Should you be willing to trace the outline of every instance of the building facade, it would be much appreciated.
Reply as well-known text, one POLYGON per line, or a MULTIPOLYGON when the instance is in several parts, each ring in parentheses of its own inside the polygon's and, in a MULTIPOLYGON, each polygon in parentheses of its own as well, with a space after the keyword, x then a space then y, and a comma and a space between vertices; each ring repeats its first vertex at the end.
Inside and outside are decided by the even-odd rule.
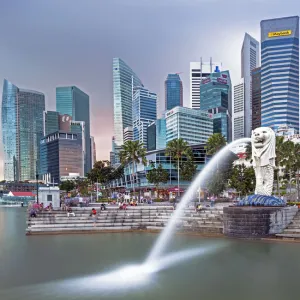
POLYGON ((2 134, 4 154, 4 179, 8 181, 16 181, 35 180, 39 167, 39 140, 42 138, 44 130, 43 121, 43 113, 45 110, 45 95, 36 91, 21 89, 4 79, 2 99, 2 134))
POLYGON ((41 143, 40 152, 40 173, 43 180, 47 183, 60 183, 60 176, 67 176, 71 173, 77 173, 82 177, 84 173, 84 167, 83 169, 84 162, 82 152, 82 138, 80 133, 74 133, 58 131, 42 138, 40 142, 41 143))
POLYGON ((128 141, 132 141, 133 139, 133 128, 131 125, 130 127, 126 127, 124 130, 124 143, 126 143, 128 141))
POLYGON ((252 72, 252 130, 257 129, 255 128, 261 127, 261 69, 260 67, 255 69, 252 72))
POLYGON ((233 131, 232 135, 234 141, 235 140, 245 137, 245 90, 244 79, 241 79, 239 83, 233 87, 233 131))
POLYGON ((44 111, 44 136, 45 136, 51 133, 55 132, 59 130, 59 113, 55 111, 44 111))
POLYGON ((147 131, 147 150, 150 151, 156 150, 158 149, 162 149, 166 148, 166 119, 164 118, 160 118, 155 121, 148 126, 147 131))
POLYGON ((96 164, 97 159, 96 158, 96 146, 95 141, 93 136, 92 135, 90 139, 91 147, 91 157, 92 161, 91 166, 93 169, 95 162, 96 164))
POLYGON ((85 126, 85 143, 84 148, 85 153, 84 170, 84 174, 90 171, 91 167, 91 157, 90 134, 90 117, 89 100, 89 96, 85 93, 75 86, 71 86, 67 87, 56 87, 56 110, 59 114, 64 115, 69 115, 73 121, 80 121, 84 122, 85 126))
POLYGON ((287 125, 292 127, 298 131, 299 129, 299 16, 274 19, 261 21, 261 125, 269 127, 275 130, 281 125, 287 125))
POLYGON ((202 62, 202 60, 198 62, 190 62, 190 106, 188 107, 195 109, 200 109, 200 86, 202 79, 206 78, 207 77, 212 73, 217 71, 221 69, 221 63, 216 63, 211 61, 209 62, 202 62))
POLYGON ((171 110, 165 113, 166 125, 166 143, 175 139, 182 138, 190 144, 196 144, 203 143, 207 142, 208 138, 213 134, 213 122, 212 115, 207 112, 200 110, 196 110, 184 107, 176 107, 171 110))
POLYGON ((133 93, 132 111, 133 125, 133 140, 138 141, 146 147, 147 147, 147 128, 152 122, 156 120, 157 116, 157 95, 142 87, 137 87, 139 88, 134 88, 133 93))
POLYGON ((113 58, 113 86, 114 108, 114 132, 115 144, 119 146, 123 145, 124 141, 124 128, 132 126, 132 107, 133 91, 133 87, 144 87, 141 81, 138 77, 133 71, 124 61, 119 58, 113 58))
POLYGON ((231 83, 229 71, 223 71, 221 72, 216 72, 212 74, 208 77, 202 80, 201 85, 201 110, 207 111, 213 115, 213 133, 221 133, 225 137, 228 142, 232 142, 232 122, 231 83))
POLYGON ((259 67, 259 57, 260 53, 259 48, 259 42, 247 33, 245 33, 241 54, 241 77, 244 81, 244 137, 250 137, 252 128, 252 70, 259 67))
POLYGON ((177 106, 183 106, 183 86, 179 74, 175 73, 177 74, 168 74, 167 78, 165 81, 165 110, 169 110, 177 106))

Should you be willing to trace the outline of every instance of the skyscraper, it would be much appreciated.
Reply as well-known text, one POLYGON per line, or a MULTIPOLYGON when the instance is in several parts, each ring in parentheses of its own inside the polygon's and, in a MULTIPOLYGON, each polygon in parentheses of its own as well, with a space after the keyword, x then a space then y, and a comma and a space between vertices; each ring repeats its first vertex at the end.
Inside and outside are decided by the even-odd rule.
POLYGON ((182 138, 190 144, 195 144, 206 143, 208 139, 213 133, 213 124, 212 115, 207 112, 200 110, 196 110, 189 108, 179 106, 165 113, 166 123, 166 143, 175 139, 182 138))
POLYGON ((3 84, 2 105, 2 134, 4 149, 4 179, 9 181, 16 180, 35 180, 39 164, 39 154, 40 140, 43 135, 43 113, 45 109, 45 97, 42 93, 30 90, 20 89, 5 79, 3 84))
POLYGON ((259 42, 247 33, 245 33, 241 54, 241 76, 244 80, 244 137, 251 137, 252 119, 252 70, 259 67, 259 42))
POLYGON ((275 130, 281 125, 287 125, 299 131, 299 16, 274 19, 261 21, 261 125, 270 127, 275 130))
POLYGON ((224 71, 220 72, 213 73, 206 78, 202 80, 201 85, 201 110, 207 111, 213 115, 213 123, 214 133, 221 133, 226 139, 229 143, 232 139, 232 114, 231 91, 231 81, 229 71, 224 71))
POLYGON ((177 106, 183 106, 183 86, 179 74, 175 73, 177 74, 168 74, 167 78, 165 81, 165 110, 169 110, 177 106))
POLYGON ((59 130, 59 113, 55 111, 45 111, 44 114, 44 136, 57 131, 59 130))
POLYGON ((96 157, 96 146, 95 141, 93 136, 91 136, 91 151, 92 165, 92 169, 97 160, 96 157))
POLYGON ((79 175, 79 176, 83 176, 84 168, 83 170, 84 162, 82 151, 82 138, 81 133, 74 133, 59 131, 57 131, 46 136, 41 139, 40 154, 41 159, 40 166, 40 172, 42 179, 49 183, 53 182, 59 184, 61 176, 67 176, 71 173, 75 173, 79 175))
POLYGON ((126 143, 128 141, 132 141, 133 139, 133 128, 131 125, 130 127, 126 127, 124 130, 124 143, 126 143))
POLYGON ((150 151, 158 149, 162 149, 166 148, 166 119, 164 118, 160 118, 150 124, 147 128, 147 150, 150 151))
POLYGON ((90 129, 90 119, 89 100, 89 96, 85 93, 75 86, 71 86, 67 87, 56 87, 56 111, 63 115, 64 114, 71 116, 73 121, 83 121, 85 125, 85 143, 84 147, 85 157, 84 162, 85 166, 84 169, 84 174, 90 171, 91 167, 91 162, 90 129))
POLYGON ((124 128, 132 126, 132 105, 133 87, 144 87, 141 81, 138 77, 133 71, 124 61, 119 58, 113 58, 113 84, 114 106, 114 133, 115 145, 119 146, 123 145, 124 141, 124 128))
POLYGON ((145 88, 139 87, 138 88, 134 88, 133 95, 132 111, 133 125, 133 140, 138 141, 144 145, 144 147, 147 147, 147 128, 152 122, 156 120, 157 116, 157 95, 151 92, 145 88))
POLYGON ((253 70, 252 71, 252 130, 257 129, 255 128, 261 127, 261 69, 260 67, 253 70))
MULTIPOLYGON (((241 79, 239 83, 234 86, 233 99, 233 140, 236 140, 245 137, 245 88, 244 79, 241 79)), ((248 119, 251 116, 247 116, 248 119)))
POLYGON ((220 63, 216 63, 212 62, 212 60, 209 62, 202 62, 202 60, 198 62, 190 62, 190 108, 196 109, 200 109, 200 88, 201 80, 207 77, 212 73, 220 70, 222 64, 220 63))

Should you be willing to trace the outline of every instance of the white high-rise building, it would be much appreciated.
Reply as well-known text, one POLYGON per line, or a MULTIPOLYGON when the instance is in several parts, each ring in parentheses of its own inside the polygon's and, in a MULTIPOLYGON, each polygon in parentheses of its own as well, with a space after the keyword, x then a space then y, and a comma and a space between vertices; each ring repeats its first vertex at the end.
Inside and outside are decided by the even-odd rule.
POLYGON ((247 33, 245 35, 241 52, 241 76, 244 80, 244 114, 245 118, 244 123, 245 128, 244 131, 245 137, 250 137, 252 128, 252 70, 259 67, 259 42, 247 33))
POLYGON ((200 109, 200 84, 202 79, 207 77, 212 73, 221 70, 221 63, 216 63, 211 61, 209 62, 204 62, 201 61, 197 62, 190 62, 190 103, 189 107, 195 109, 200 109))
POLYGON ((127 127, 124 130, 124 143, 126 143, 128 141, 132 141, 133 139, 133 127, 131 126, 127 127))
POLYGON ((233 140, 236 140, 245 137, 245 100, 244 79, 241 79, 239 83, 234 86, 233 101, 233 127, 232 134, 233 140))

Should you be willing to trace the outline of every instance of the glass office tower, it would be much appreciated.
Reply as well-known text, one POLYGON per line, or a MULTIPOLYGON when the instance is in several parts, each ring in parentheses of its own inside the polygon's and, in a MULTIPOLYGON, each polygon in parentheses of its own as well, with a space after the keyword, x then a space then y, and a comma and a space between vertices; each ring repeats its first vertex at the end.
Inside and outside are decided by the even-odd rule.
POLYGON ((231 89, 231 83, 229 71, 223 71, 221 72, 213 73, 207 78, 202 80, 200 94, 201 92, 201 110, 207 111, 213 115, 213 133, 221 133, 226 139, 229 143, 232 139, 232 118, 231 89))
POLYGON ((17 125, 17 115, 18 103, 17 105, 18 88, 10 82, 5 79, 3 84, 2 103, 2 138, 4 154, 4 160, 3 158, 4 166, 4 180, 11 181, 18 180, 17 175, 18 171, 17 156, 17 134, 18 130, 17 125))
POLYGON ((45 111, 44 114, 44 136, 45 136, 51 133, 55 132, 59 130, 59 113, 55 111, 45 111))
POLYGON ((299 131, 299 16, 289 17, 261 21, 261 125, 273 128, 276 131, 280 125, 287 125, 299 131))
POLYGON ((183 86, 179 74, 168 74, 167 78, 165 81, 165 110, 169 110, 177 106, 183 106, 183 86))
POLYGON ((73 121, 83 121, 85 124, 85 159, 84 175, 91 170, 91 161, 90 128, 90 119, 89 100, 89 96, 74 85, 69 87, 56 87, 56 111, 63 115, 63 114, 70 115, 73 121))
POLYGON ((8 181, 14 181, 35 180, 39 167, 39 150, 40 140, 43 135, 43 113, 45 109, 45 95, 36 91, 20 89, 8 81, 4 80, 2 100, 2 134, 4 149, 4 179, 8 181))
POLYGON ((132 109, 133 127, 133 140, 138 141, 144 145, 144 147, 147 147, 147 128, 152 122, 156 120, 157 116, 157 95, 144 88, 140 87, 138 88, 134 88, 133 95, 132 109))
POLYGON ((132 126, 132 105, 133 87, 144 87, 141 81, 138 77, 133 71, 124 61, 119 58, 113 58, 113 85, 114 107, 114 133, 115 145, 119 146, 123 145, 124 141, 124 128, 132 126))

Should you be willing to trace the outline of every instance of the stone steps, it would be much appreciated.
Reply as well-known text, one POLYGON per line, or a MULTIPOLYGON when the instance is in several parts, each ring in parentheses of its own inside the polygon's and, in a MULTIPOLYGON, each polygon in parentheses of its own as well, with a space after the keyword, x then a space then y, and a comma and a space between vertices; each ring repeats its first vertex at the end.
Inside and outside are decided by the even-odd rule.
MULTIPOLYGON (((39 212, 36 218, 28 218, 27 225, 28 223, 27 233, 44 233, 66 232, 97 231, 115 231, 134 230, 138 229, 159 230, 165 227, 174 212, 172 207, 139 207, 128 207, 128 210, 119 210, 118 207, 112 208, 102 211, 97 210, 98 213, 95 224, 93 217, 90 217, 91 208, 77 208, 73 209, 75 216, 67 217, 67 212, 56 210, 52 212, 39 212)), ((206 233, 223 233, 223 225, 221 209, 211 208, 196 212, 194 208, 186 208, 183 213, 176 221, 176 228, 180 231, 188 231, 206 233)))

